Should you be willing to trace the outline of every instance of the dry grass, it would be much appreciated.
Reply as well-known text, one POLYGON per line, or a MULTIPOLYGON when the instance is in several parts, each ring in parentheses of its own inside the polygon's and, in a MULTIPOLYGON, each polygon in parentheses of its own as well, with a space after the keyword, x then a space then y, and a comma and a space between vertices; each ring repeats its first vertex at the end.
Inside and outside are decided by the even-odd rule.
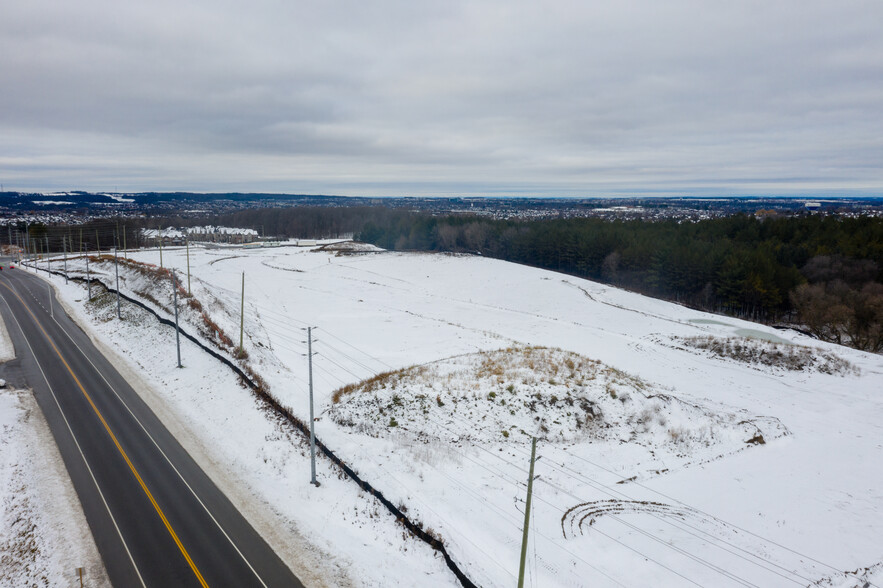
POLYGON ((678 338, 676 340, 690 348, 701 350, 718 357, 730 359, 751 365, 783 369, 790 371, 815 371, 828 374, 845 374, 855 372, 855 366, 831 352, 816 348, 793 344, 776 343, 758 339, 738 337, 723 338, 711 336, 678 338))

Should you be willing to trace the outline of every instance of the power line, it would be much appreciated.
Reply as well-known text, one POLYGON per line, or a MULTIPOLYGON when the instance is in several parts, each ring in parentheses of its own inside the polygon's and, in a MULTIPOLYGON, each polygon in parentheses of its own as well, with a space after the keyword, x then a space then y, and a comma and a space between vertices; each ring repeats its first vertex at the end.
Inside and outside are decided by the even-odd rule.
MULTIPOLYGON (((689 552, 673 545, 652 534, 629 523, 612 514, 611 518, 656 541, 709 568, 746 586, 753 586, 755 585, 704 559, 689 552)), ((523 472, 524 469, 477 443, 475 447, 484 452, 523 472)), ((561 492, 569 495, 581 503, 586 501, 568 491, 556 486, 542 478, 541 481, 555 488, 561 492)), ((537 496, 537 498, 563 513, 565 512, 563 509, 537 496)), ((427 420, 432 420, 436 425, 444 426, 427 416, 427 420)), ((499 474, 501 477, 506 478, 504 474, 499 474)), ((460 454, 468 459, 470 459, 464 454, 460 454)))
MULTIPOLYGON (((503 519, 508 521, 519 533, 522 530, 519 521, 513 521, 508 513, 500 510, 493 502, 489 501, 474 490, 460 481, 453 478, 445 471, 427 462, 427 465, 439 473, 466 492, 472 495, 486 507, 498 513, 503 519)), ((606 577, 615 583, 620 586, 625 586, 618 581, 599 568, 570 552, 569 553, 577 560, 606 577)), ((544 535, 539 535, 557 547, 561 549, 561 544, 544 535)), ((538 534, 536 525, 533 523, 534 537, 538 534)))
MULTIPOLYGON (((795 571, 752 553, 722 538, 713 536, 683 521, 678 524, 652 513, 647 513, 655 518, 686 533, 703 540, 710 545, 746 561, 760 568, 796 583, 800 583, 756 561, 750 559, 712 542, 718 542, 726 544, 752 557, 804 580, 809 581, 813 580, 801 575, 795 571), (680 523, 709 537, 703 538, 679 526, 680 523)), ((610 496, 615 497, 614 493, 631 501, 632 498, 620 491, 591 480, 581 474, 577 474, 592 487, 610 496)), ((523 469, 477 443, 476 447, 497 459, 501 459, 510 465, 524 471, 523 469)), ((451 420, 456 420, 470 428, 473 424, 466 421, 460 417, 452 413, 448 415, 451 420)), ((550 466, 573 479, 573 475, 562 470, 549 460, 547 462, 550 466)), ((526 450, 513 443, 512 447, 523 455, 527 454, 526 450)), ((545 448, 562 451, 550 444, 545 448)), ((446 425, 433 421, 438 425, 446 429, 446 425)), ((688 508, 693 508, 687 505, 680 503, 688 508)))
MULTIPOLYGON (((839 573, 841 570, 781 544, 718 517, 661 492, 638 482, 633 480, 630 482, 637 486, 654 493, 676 503, 691 509, 706 516, 730 527, 746 533, 782 549, 826 567, 839 573)), ((621 480, 626 481, 618 473, 579 455, 567 453, 568 454, 597 468, 612 474, 621 480)))
MULTIPOLYGON (((769 568, 758 562, 725 548, 717 543, 722 543, 730 546, 760 561, 773 566, 805 581, 812 582, 812 579, 801 575, 795 571, 759 556, 723 538, 714 536, 707 532, 682 521, 675 522, 651 512, 647 512, 649 515, 658 520, 704 541, 711 546, 715 547, 742 559, 752 564, 797 584, 803 584, 794 579, 769 568), (706 536, 702 537, 686 529, 692 529, 706 536)), ((591 479, 584 475, 563 465, 559 466, 549 458, 545 463, 554 469, 575 480, 581 479, 586 484, 607 495, 615 498, 620 497, 632 501, 635 497, 591 479)), ((545 448, 562 451, 558 448, 550 445, 545 448)))

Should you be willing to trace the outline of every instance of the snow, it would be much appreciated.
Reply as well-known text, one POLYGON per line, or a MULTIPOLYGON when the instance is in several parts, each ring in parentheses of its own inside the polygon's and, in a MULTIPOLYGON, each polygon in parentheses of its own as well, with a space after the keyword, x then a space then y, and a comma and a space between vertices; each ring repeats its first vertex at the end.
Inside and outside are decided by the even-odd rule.
MULTIPOLYGON (((13 390, 0 388, 0 585, 9 588, 41 585, 52 586, 72 586, 78 581, 77 568, 84 568, 83 578, 86 585, 100 587, 110 585, 80 505, 48 426, 31 392, 27 390, 13 390)), ((12 357, 12 346, 4 327, 0 333, 0 356, 4 362, 12 357)))
MULTIPOLYGON (((306 326, 314 326, 314 389, 317 435, 355 470, 444 541, 453 558, 475 582, 485 586, 512 585, 517 574, 531 434, 540 430, 528 563, 528 586, 624 585, 790 585, 859 586, 866 581, 881 586, 883 519, 883 358, 728 317, 719 317, 560 274, 473 256, 379 253, 339 256, 337 251, 291 249, 222 251, 190 247, 191 289, 203 308, 182 310, 186 329, 212 341, 232 357, 238 342, 242 271, 246 274, 245 348, 250 366, 267 382, 270 392, 294 413, 309 420, 306 326), (781 369, 707 354, 680 344, 687 338, 736 336, 816 348, 855 367, 839 374, 781 369), (546 348, 544 366, 584 361, 604 377, 580 387, 550 379, 543 370, 503 372, 503 382, 479 375, 482 358, 503 359, 518 350, 546 348), (582 394, 597 405, 609 426, 597 434, 577 434, 574 412, 566 403, 568 391, 577 406, 582 394), (405 370, 370 389, 361 380, 405 370), (499 402, 508 395, 518 402, 514 415, 499 402), (203 310, 230 340, 205 325, 203 310), (541 415, 525 407, 533 393, 541 415), (350 385, 335 406, 334 392, 350 385)), ((455 578, 427 545, 409 538, 386 511, 321 458, 317 464, 320 488, 310 486, 308 449, 299 435, 270 417, 226 369, 186 341, 182 346, 185 370, 174 368, 173 331, 126 304, 124 321, 116 321, 111 300, 84 305, 83 286, 53 280, 68 305, 93 334, 145 383, 147 400, 297 573, 320 585, 457 585, 455 578)), ((122 290, 139 296, 170 317, 172 286, 121 266, 122 290)), ((166 249, 163 262, 174 266, 186 292, 186 252, 166 249)), ((132 259, 158 265, 159 251, 129 252, 132 259)), ((109 282, 114 267, 106 262, 91 267, 109 282)), ((74 272, 85 272, 81 261, 67 261, 74 272)))
POLYGON ((101 195, 106 196, 114 200, 118 203, 131 203, 135 202, 135 198, 127 198, 123 196, 118 194, 102 193, 101 195))
POLYGON ((195 235, 210 234, 239 235, 250 235, 257 236, 258 232, 255 229, 218 226, 206 225, 208 226, 197 226, 184 229, 188 234, 197 234, 195 235))
POLYGON ((6 326, 4 321, 0 320, 0 362, 5 362, 14 358, 15 354, 14 347, 7 331, 6 326))

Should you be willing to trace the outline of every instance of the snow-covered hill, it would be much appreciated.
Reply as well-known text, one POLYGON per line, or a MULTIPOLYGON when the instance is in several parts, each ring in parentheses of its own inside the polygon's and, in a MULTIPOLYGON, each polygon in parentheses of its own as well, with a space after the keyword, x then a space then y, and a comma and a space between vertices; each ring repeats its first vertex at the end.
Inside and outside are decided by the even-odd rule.
MULTIPOLYGON (((540 436, 528 557, 529 586, 680 586, 881 585, 883 553, 883 358, 734 319, 714 316, 560 274, 472 256, 387 253, 337 247, 345 251, 301 249, 214 251, 191 248, 191 290, 201 307, 183 313, 193 329, 225 345, 206 325, 203 313, 237 344, 242 273, 246 275, 244 332, 248 362, 279 400, 306 421, 309 415, 306 326, 314 326, 314 387, 317 435, 361 475, 441 539, 471 579, 484 586, 513 586, 518 567, 531 434, 540 436), (779 359, 761 341, 776 342, 779 359)), ((373 500, 320 460, 318 489, 309 485, 308 452, 299 437, 267 414, 236 380, 194 347, 184 345, 184 371, 173 368, 172 333, 132 309, 118 322, 110 305, 85 304, 82 287, 53 280, 71 306, 151 384, 154 405, 177 425, 233 496, 296 569, 313 566, 329 585, 456 585, 456 580, 428 547, 409 538, 373 500)), ((145 285, 142 273, 124 269, 123 288, 170 310, 171 287, 145 285)), ((185 250, 164 249, 164 260, 186 281, 185 250)), ((133 253, 135 260, 158 264, 158 251, 133 253)), ((92 268, 110 277, 113 267, 97 264, 92 268)))

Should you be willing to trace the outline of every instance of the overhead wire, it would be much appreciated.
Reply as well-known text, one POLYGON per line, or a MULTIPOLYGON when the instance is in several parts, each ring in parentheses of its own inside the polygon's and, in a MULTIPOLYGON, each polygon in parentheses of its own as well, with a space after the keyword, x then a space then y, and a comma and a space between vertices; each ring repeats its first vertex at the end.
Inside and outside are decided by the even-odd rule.
MULTIPOLYGON (((768 564, 799 578, 805 581, 812 582, 811 578, 803 576, 797 572, 753 553, 721 537, 717 537, 682 520, 676 522, 648 511, 648 515, 666 524, 704 541, 708 544, 724 551, 758 567, 799 585, 804 585, 798 581, 764 565, 768 564), (723 543, 756 559, 750 559, 718 544, 723 543), (705 536, 698 535, 688 529, 698 532, 705 536)), ((628 500, 635 500, 634 497, 612 487, 591 479, 583 474, 565 466, 556 464, 552 459, 547 459, 545 464, 574 480, 580 481, 613 498, 622 498, 628 500)), ((560 451, 562 451, 550 444, 545 448, 560 451)))
MULTIPOLYGON (((645 558, 650 561, 687 580, 693 584, 701 587, 701 585, 673 569, 634 548, 627 545, 607 534, 599 530, 599 533, 645 558)), ((456 450, 454 450, 467 460, 506 480, 519 486, 526 486, 526 484, 513 480, 504 474, 490 470, 484 462, 478 463, 473 460, 464 453, 456 450)), ((479 444, 473 446, 495 457, 520 470, 524 473, 528 473, 526 470, 499 456, 497 456, 479 444)), ((564 514, 565 510, 540 496, 535 495, 533 497, 564 514)), ((662 540, 657 538, 657 540, 664 545, 667 544, 662 540)))
MULTIPOLYGON (((483 497, 470 487, 453 478, 446 472, 438 468, 431 464, 427 464, 439 473, 468 493, 474 496, 487 507, 496 512, 505 520, 507 520, 517 531, 521 531, 522 529, 520 520, 513 521, 510 515, 501 510, 493 503, 483 497)), ((575 560, 579 561, 607 578, 619 586, 626 586, 596 566, 563 547, 559 542, 538 531, 534 525, 535 530, 534 535, 542 538, 558 548, 570 554, 575 560)), ((398 484, 413 494, 410 488, 408 488, 400 481, 396 479, 398 484)), ((521 485, 526 487, 526 483, 521 485)))
MULTIPOLYGON (((700 509, 636 481, 632 480, 632 484, 663 497, 673 502, 691 509, 706 516, 732 528, 736 529, 757 538, 791 553, 799 556, 837 572, 842 571, 824 562, 818 560, 810 556, 797 551, 770 539, 706 512, 700 509)), ((567 453, 571 456, 597 468, 612 474, 621 480, 624 480, 621 475, 614 471, 579 455, 567 453)))
MULTIPOLYGON (((823 565, 832 569, 837 569, 829 565, 805 555, 772 541, 750 532, 734 525, 730 525, 745 532, 753 535, 779 547, 796 554, 807 558, 821 565, 823 565)), ((327 348, 337 353, 354 364, 358 366, 363 369, 372 373, 376 373, 363 363, 358 360, 347 354, 341 350, 333 346, 326 344, 327 348)), ((342 339, 329 333, 327 330, 323 329, 323 332, 327 335, 331 336, 335 339, 345 344, 360 353, 371 359, 388 367, 390 366, 381 360, 367 353, 348 343, 342 339)), ((322 354, 322 357, 337 367, 353 376, 354 377, 359 378, 360 376, 352 371, 343 366, 329 357, 328 354, 322 354)), ((272 316, 266 317, 267 314, 271 314, 271 310, 264 308, 260 308, 259 305, 251 304, 261 311, 265 313, 265 318, 270 318, 271 321, 275 322, 280 325, 281 321, 273 320, 272 316)), ((674 500, 680 504, 693 508, 687 505, 682 502, 667 496, 660 492, 656 491, 641 484, 637 484, 640 486, 654 492, 671 500, 674 500)), ((618 476, 618 474, 591 462, 588 460, 584 459, 582 460, 586 462, 601 468, 614 474, 618 476)), ((298 321, 294 318, 295 322, 299 322, 302 324, 307 324, 302 321, 298 321)), ((279 333, 273 333, 275 337, 279 337, 279 333)), ((754 557, 758 557, 749 552, 745 552, 754 557)), ((785 569, 791 573, 796 573, 786 568, 781 569, 785 569)), ((773 565, 778 565, 774 563, 764 560, 773 565)), ((294 320, 289 317, 285 318, 288 320, 294 320)), ((329 371, 328 374, 333 376, 332 372, 329 371)), ((703 531, 694 528, 694 529, 704 533, 703 531)), ((290 348, 287 349, 290 351, 295 351, 290 348)), ((583 459, 579 456, 573 456, 581 459, 583 459)), ((340 378, 336 378, 340 381, 343 382, 340 378)), ((757 565, 760 565, 755 562, 751 562, 757 565)), ((559 488, 559 492, 564 490, 559 488)), ((504 459, 508 463, 512 463, 504 459)), ((639 528, 635 530, 641 531, 639 528)), ((558 468, 555 468, 561 471, 563 471, 558 468)), ((725 521, 720 521, 728 524, 725 521)), ((270 333, 269 329, 266 330, 270 333)), ((499 457, 498 455, 493 457, 499 457)), ((702 514, 707 514, 706 512, 702 514)), ((715 517, 715 519, 720 520, 715 517)), ((282 346, 283 348, 286 346, 282 346)), ((621 495, 625 496, 624 494, 621 495)), ((493 453, 490 454, 493 455, 493 453)))
MULTIPOLYGON (((489 560, 495 564, 509 576, 514 580, 517 580, 508 568, 504 566, 474 542, 464 533, 457 533, 464 539, 472 545, 476 550, 485 555, 489 560)), ((426 508, 436 516, 438 520, 446 524, 448 528, 452 529, 456 528, 448 522, 445 518, 441 516, 424 501, 420 499, 418 499, 426 508)), ((377 467, 386 473, 387 477, 394 481, 410 494, 411 490, 381 465, 377 464, 377 467)))
MULTIPOLYGON (((658 537, 623 520, 615 515, 610 515, 613 519, 628 527, 689 558, 745 586, 753 586, 755 585, 702 558, 673 545, 658 537)), ((496 459, 500 460, 526 474, 526 471, 523 467, 513 463, 488 449, 480 444, 476 444, 473 446, 496 459)), ((541 479, 541 481, 569 495, 579 501, 584 501, 575 495, 552 484, 544 479, 541 479)), ((541 499, 544 502, 563 513, 566 511, 558 506, 541 499)), ((433 419, 428 417, 428 420, 433 421, 436 425, 445 426, 433 419)), ((506 477, 502 473, 501 476, 506 477)))
MULTIPOLYGON (((801 583, 764 565, 768 564, 785 572, 806 581, 812 581, 812 579, 802 575, 793 570, 750 552, 723 538, 714 536, 683 521, 677 524, 665 518, 652 513, 648 513, 654 518, 702 540, 711 546, 726 552, 769 572, 795 583, 801 583), (726 544, 760 561, 749 559, 724 547, 718 543, 726 544), (701 533, 707 537, 700 537, 678 525, 683 525, 701 533)), ((592 480, 586 483, 614 498, 616 494, 629 500, 633 499, 621 491, 592 480)), ((495 458, 502 459, 499 455, 477 443, 476 447, 495 458)), ((447 416, 469 427, 473 425, 452 413, 447 416)), ((526 456, 527 450, 512 443, 511 447, 526 456)), ((553 468, 561 471, 553 462, 547 461, 547 463, 551 463, 553 468)), ((512 466, 517 467, 524 473, 524 469, 504 460, 512 466)), ((576 474, 585 481, 589 479, 581 474, 576 474)), ((561 451, 550 444, 546 447, 561 451)), ((688 508, 693 508, 688 505, 681 503, 688 508)), ((562 471, 566 475, 575 476, 562 471)))

